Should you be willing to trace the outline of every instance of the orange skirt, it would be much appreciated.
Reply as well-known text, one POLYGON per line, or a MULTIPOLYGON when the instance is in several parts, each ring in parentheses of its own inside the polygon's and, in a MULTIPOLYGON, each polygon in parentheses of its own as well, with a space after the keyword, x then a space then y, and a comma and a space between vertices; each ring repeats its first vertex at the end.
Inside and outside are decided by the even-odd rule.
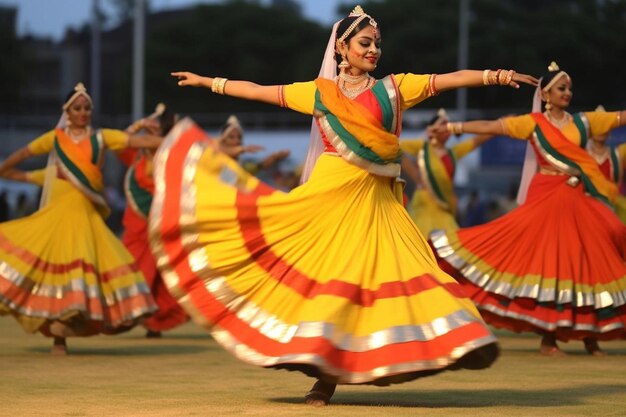
POLYGON ((554 332, 560 340, 579 339, 590 336, 603 340, 626 338, 626 267, 623 260, 626 249, 626 228, 609 207, 585 194, 582 185, 572 187, 566 182, 568 177, 538 174, 533 178, 526 203, 504 216, 484 225, 452 231, 434 231, 430 237, 443 269, 452 274, 460 281, 487 321, 494 326, 516 331, 554 332))
POLYGON ((156 262, 149 245, 147 220, 136 213, 131 207, 127 206, 123 217, 124 234, 121 240, 135 260, 137 266, 143 274, 158 308, 152 315, 142 321, 142 325, 148 329, 157 332, 169 330, 187 322, 189 318, 182 308, 170 294, 157 269, 156 262))

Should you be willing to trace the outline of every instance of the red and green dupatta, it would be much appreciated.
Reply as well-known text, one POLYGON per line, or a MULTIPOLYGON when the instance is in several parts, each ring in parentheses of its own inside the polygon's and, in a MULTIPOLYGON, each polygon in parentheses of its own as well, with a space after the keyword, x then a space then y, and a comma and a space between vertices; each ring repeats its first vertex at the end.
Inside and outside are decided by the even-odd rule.
POLYGON ((315 81, 317 88, 315 99, 314 113, 322 133, 344 159, 374 174, 391 177, 397 177, 400 173, 400 158, 401 152, 398 138, 401 128, 401 114, 397 87, 392 76, 388 76, 378 82, 370 89, 361 94, 370 94, 373 100, 363 100, 379 108, 369 108, 356 100, 351 100, 343 95, 334 81, 319 78, 315 81), (376 114, 382 115, 382 119, 376 116, 376 114))
POLYGON ((152 162, 144 154, 140 154, 128 170, 125 177, 124 188, 127 202, 134 212, 144 219, 147 219, 152 201, 154 192, 154 181, 149 166, 152 162))
POLYGON ((552 125, 542 113, 532 113, 533 118, 537 124, 535 130, 533 139, 538 150, 547 161, 557 169, 570 175, 579 177, 588 193, 592 196, 612 206, 618 193, 618 189, 615 183, 605 177, 596 162, 585 150, 588 133, 586 117, 582 114, 574 114, 574 121, 580 133, 581 141, 580 145, 575 144, 568 140, 559 129, 552 125))
POLYGON ((91 144, 91 158, 85 154, 75 142, 71 140, 64 131, 60 129, 56 129, 56 134, 54 144, 54 149, 57 155, 57 165, 63 176, 77 188, 91 201, 95 204, 99 212, 104 216, 108 216, 110 210, 103 195, 104 188, 102 172, 100 166, 103 150, 103 140, 100 131, 95 131, 90 138, 91 144))
MULTIPOLYGON (((435 199, 438 205, 442 208, 456 215, 457 203, 456 196, 454 192, 453 177, 449 173, 442 160, 434 151, 430 143, 426 142, 417 155, 417 160, 420 170, 422 179, 430 193, 435 199)), ((447 149, 447 152, 452 162, 453 168, 453 173, 456 169, 456 158, 453 150, 447 149)))

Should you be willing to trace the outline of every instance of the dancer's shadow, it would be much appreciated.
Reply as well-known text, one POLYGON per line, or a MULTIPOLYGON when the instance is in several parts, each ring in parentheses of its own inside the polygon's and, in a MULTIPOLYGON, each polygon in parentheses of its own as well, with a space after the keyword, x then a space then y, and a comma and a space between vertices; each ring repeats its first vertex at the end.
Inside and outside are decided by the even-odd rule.
MULTIPOLYGON (((356 392, 341 392, 341 387, 333 397, 331 405, 408 407, 431 408, 468 408, 510 406, 537 407, 553 407, 567 405, 579 405, 585 403, 585 399, 597 395, 603 395, 626 392, 626 384, 612 385, 582 385, 558 389, 538 389, 526 390, 504 389, 447 390, 407 391, 397 391, 385 389, 378 391, 356 392)), ((283 397, 269 400, 280 403, 303 403, 303 398, 283 397)))

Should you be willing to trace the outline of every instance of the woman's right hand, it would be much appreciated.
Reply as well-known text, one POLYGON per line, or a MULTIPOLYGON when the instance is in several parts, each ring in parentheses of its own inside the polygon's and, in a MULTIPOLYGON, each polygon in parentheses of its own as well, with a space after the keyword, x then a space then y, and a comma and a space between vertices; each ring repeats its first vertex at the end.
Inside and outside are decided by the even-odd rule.
POLYGON ((179 80, 178 83, 179 86, 186 86, 201 87, 205 86, 205 80, 207 80, 207 77, 203 77, 191 72, 187 72, 183 71, 184 72, 172 72, 171 75, 179 80))

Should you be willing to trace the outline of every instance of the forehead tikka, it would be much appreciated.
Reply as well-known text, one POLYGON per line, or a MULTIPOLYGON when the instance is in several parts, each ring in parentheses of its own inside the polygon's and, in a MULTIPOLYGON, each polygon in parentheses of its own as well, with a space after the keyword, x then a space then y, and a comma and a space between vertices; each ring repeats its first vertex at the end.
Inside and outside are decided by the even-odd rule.
POLYGON ((358 17, 346 30, 337 40, 337 44, 339 44, 345 40, 352 32, 357 27, 359 23, 363 21, 364 19, 369 18, 369 23, 374 29, 375 37, 378 33, 377 28, 377 22, 369 15, 365 13, 361 6, 356 6, 353 10, 348 17, 358 17))

